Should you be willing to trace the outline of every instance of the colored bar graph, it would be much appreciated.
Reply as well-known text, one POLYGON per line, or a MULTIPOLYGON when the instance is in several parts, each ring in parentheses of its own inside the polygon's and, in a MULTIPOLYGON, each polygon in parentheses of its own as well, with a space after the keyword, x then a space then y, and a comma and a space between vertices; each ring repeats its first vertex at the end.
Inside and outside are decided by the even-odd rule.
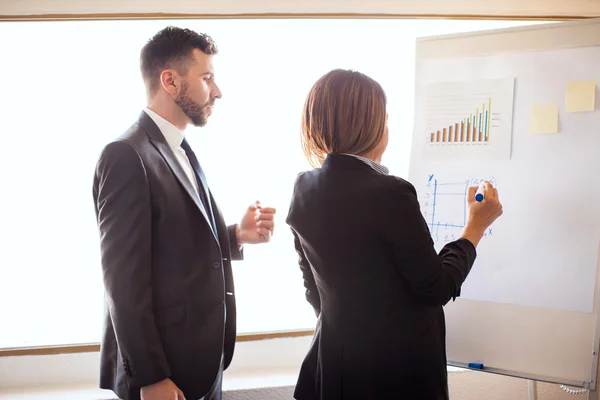
POLYGON ((489 113, 489 118, 487 118, 486 131, 485 138, 486 136, 486 142, 489 141, 489 136, 491 120, 491 99, 490 97, 488 105, 488 109, 486 111, 486 117, 489 113))
POLYGON ((481 108, 476 107, 473 113, 469 113, 469 116, 458 122, 453 123, 436 131, 430 132, 429 142, 434 143, 484 143, 490 141, 491 115, 491 110, 492 102, 490 97, 487 103, 481 104, 481 108))
POLYGON ((485 126, 484 124, 485 130, 485 140, 487 143, 488 139, 488 132, 489 128, 488 121, 488 115, 489 111, 487 109, 485 112, 485 126))
POLYGON ((482 108, 482 113, 479 113, 478 116, 478 126, 480 127, 479 132, 481 135, 482 120, 482 116, 483 110, 482 108))
POLYGON ((467 122, 466 120, 466 141, 469 142, 470 140, 470 118, 467 122))

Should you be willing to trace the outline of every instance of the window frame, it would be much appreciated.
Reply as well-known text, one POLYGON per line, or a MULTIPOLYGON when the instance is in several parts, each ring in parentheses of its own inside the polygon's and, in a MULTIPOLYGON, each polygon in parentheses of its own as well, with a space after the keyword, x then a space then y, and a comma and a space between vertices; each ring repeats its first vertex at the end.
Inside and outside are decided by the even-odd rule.
MULTIPOLYGON (((0 348, 0 357, 40 356, 67 354, 87 353, 100 351, 100 343, 94 343, 70 345, 43 346, 29 347, 0 348)), ((240 334, 236 336, 236 342, 244 342, 268 340, 312 336, 315 330, 287 330, 283 331, 258 333, 240 334)))

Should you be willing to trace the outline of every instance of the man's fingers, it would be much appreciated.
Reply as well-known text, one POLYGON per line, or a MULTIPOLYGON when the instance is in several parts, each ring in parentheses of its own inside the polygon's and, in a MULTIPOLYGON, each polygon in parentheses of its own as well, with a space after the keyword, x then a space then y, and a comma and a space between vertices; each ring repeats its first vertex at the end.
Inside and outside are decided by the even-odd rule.
POLYGON ((274 229, 274 225, 275 225, 274 221, 265 220, 261 220, 256 223, 256 226, 262 228, 267 229, 273 231, 274 229))
POLYGON ((276 212, 276 208, 272 207, 264 207, 264 209, 258 200, 249 207, 249 210, 255 212, 254 218, 256 221, 256 230, 260 237, 260 241, 264 243, 269 242, 273 234, 274 229, 275 225, 274 219, 276 212))
POLYGON ((272 234, 272 233, 270 230, 261 228, 257 228, 257 231, 261 237, 262 241, 265 242, 269 242, 271 238, 272 234))
POLYGON ((263 213, 261 212, 256 215, 255 215, 254 219, 258 221, 261 220, 266 220, 273 221, 275 216, 275 214, 273 213, 263 213))
POLYGON ((261 208, 260 202, 258 201, 256 201, 248 206, 248 210, 251 211, 255 211, 261 208))
POLYGON ((272 232, 270 230, 262 228, 257 228, 257 232, 262 236, 267 237, 265 238, 269 238, 272 236, 272 232))
POLYGON ((256 201, 249 206, 249 210, 252 211, 257 211, 257 210, 261 213, 270 213, 275 214, 276 212, 276 208, 272 207, 263 207, 260 202, 261 201, 256 201))

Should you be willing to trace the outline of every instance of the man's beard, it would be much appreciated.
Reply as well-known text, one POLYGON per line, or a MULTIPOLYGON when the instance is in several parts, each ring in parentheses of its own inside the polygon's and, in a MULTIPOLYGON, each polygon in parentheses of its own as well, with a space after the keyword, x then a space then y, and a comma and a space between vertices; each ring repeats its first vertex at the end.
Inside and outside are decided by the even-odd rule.
POLYGON ((189 97, 187 93, 188 87, 186 83, 182 83, 181 92, 175 97, 174 101, 178 105, 185 115, 189 117, 193 125, 197 127, 202 127, 206 125, 207 121, 206 108, 214 104, 214 100, 209 100, 206 104, 201 106, 189 97))

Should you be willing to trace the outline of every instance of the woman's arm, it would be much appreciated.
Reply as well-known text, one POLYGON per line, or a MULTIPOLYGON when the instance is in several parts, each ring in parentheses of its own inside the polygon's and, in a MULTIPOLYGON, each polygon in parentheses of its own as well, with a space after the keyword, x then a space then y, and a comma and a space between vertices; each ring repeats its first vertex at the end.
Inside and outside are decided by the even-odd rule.
POLYGON ((454 299, 460 295, 460 289, 469 272, 476 258, 476 251, 474 245, 469 240, 462 238, 448 244, 437 254, 428 226, 421 213, 415 189, 411 184, 395 177, 386 191, 384 202, 386 207, 381 207, 385 239, 391 244, 395 262, 411 293, 418 302, 431 306, 445 305, 450 299, 454 299))
POLYGON ((305 294, 307 300, 313 308, 317 317, 320 315, 321 307, 320 296, 315 281, 311 266, 308 261, 302 248, 300 240, 296 232, 292 228, 292 231, 294 238, 295 249, 299 257, 298 263, 303 275, 304 285, 306 289, 305 294))

